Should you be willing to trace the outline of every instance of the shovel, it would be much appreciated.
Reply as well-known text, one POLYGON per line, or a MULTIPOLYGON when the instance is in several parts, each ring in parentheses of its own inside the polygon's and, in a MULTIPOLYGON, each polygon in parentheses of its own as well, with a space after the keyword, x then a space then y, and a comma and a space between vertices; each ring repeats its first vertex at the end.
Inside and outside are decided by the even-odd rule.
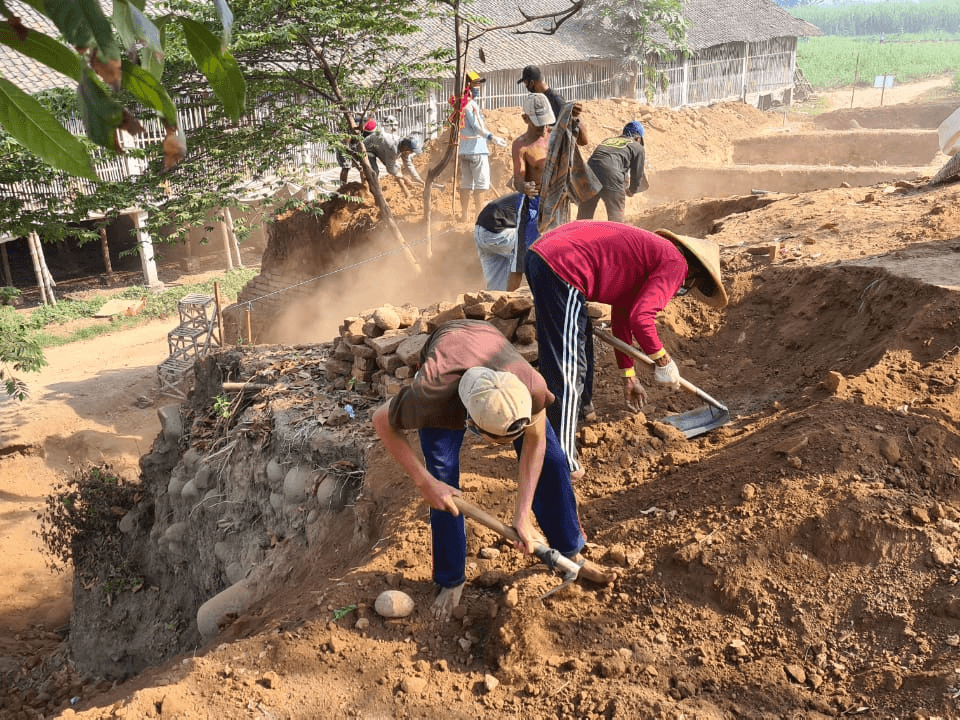
MULTIPOLYGON (((605 571, 594 563, 584 559, 582 564, 570 559, 541 542, 537 542, 533 554, 542 562, 562 577, 562 583, 539 598, 542 600, 552 595, 581 577, 599 584, 611 584, 617 575, 605 571)), ((508 526, 492 515, 460 496, 454 496, 453 501, 464 516, 476 521, 512 542, 520 542, 519 536, 513 527, 508 526)))
MULTIPOLYGON (((678 415, 667 416, 661 420, 679 429, 688 439, 702 435, 731 422, 730 412, 727 407, 685 379, 681 377, 680 382, 682 388, 709 404, 678 415)), ((655 362, 642 352, 617 338, 608 331, 595 327, 593 333, 599 338, 627 355, 653 366, 655 362)))

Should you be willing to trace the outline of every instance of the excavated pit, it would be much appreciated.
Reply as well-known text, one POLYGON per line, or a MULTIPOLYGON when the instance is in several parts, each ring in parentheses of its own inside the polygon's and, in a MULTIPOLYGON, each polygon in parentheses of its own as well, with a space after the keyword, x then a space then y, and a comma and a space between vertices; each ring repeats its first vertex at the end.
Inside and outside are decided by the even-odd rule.
MULTIPOLYGON (((824 576, 869 570, 871 591, 897 592, 877 584, 888 566, 909 565, 911 586, 933 593, 937 580, 922 569, 935 530, 910 528, 881 509, 901 496, 930 493, 948 505, 960 500, 957 330, 960 296, 870 267, 842 267, 828 269, 770 268, 744 273, 731 285, 732 303, 722 316, 691 302, 671 303, 662 324, 663 339, 683 360, 683 375, 729 405, 735 423, 694 442, 661 435, 652 420, 695 404, 690 396, 652 393, 644 416, 632 417, 621 408, 608 347, 598 347, 598 406, 602 420, 580 433, 587 467, 596 468, 578 488, 590 539, 604 547, 643 547, 657 584, 642 569, 623 578, 618 592, 650 600, 654 585, 710 612, 754 615, 782 605, 806 605, 793 566, 813 563, 824 576), (818 490, 825 491, 812 518, 802 502, 793 515, 790 500, 818 490), (644 508, 689 505, 683 517, 669 521, 665 513, 639 514, 644 508), (782 575, 757 582, 772 553, 782 560, 782 575), (707 543, 702 536, 723 515, 721 538, 707 543), (779 508, 776 522, 767 527, 759 510, 765 505, 779 508), (757 500, 743 502, 742 487, 754 484, 757 500), (737 550, 714 548, 725 536, 737 550), (923 398, 921 385, 938 391, 923 398), (842 377, 831 390, 831 372, 842 377)), ((407 541, 427 542, 416 518, 413 488, 372 439, 367 414, 378 398, 334 387, 322 370, 332 348, 329 344, 291 347, 243 347, 205 360, 191 403, 180 410, 183 432, 178 439, 161 434, 143 464, 144 499, 120 525, 127 529, 128 566, 146 575, 148 590, 118 596, 108 606, 99 594, 78 587, 70 641, 78 668, 102 677, 125 677, 179 653, 197 650, 214 639, 198 627, 198 609, 241 581, 252 588, 242 604, 215 618, 232 633, 248 634, 268 622, 259 612, 296 585, 298 594, 337 595, 334 579, 359 569, 362 586, 377 585, 377 556, 405 555, 405 587, 422 603, 430 591, 428 556, 409 557, 408 544, 386 528, 415 522, 407 541), (213 410, 224 380, 273 384, 271 390, 237 396, 229 419, 213 410)), ((509 634, 524 633, 510 615, 489 625, 488 657, 509 667, 518 657, 515 647, 494 642, 496 627, 509 625, 509 634)), ((463 463, 483 477, 504 453, 480 448, 469 449, 463 463)), ((869 593, 853 591, 835 626, 847 624, 869 593)), ((490 600, 482 582, 471 606, 490 600)), ((491 540, 475 532, 472 554, 491 540)), ((96 577, 98 568, 79 566, 79 576, 96 577)), ((314 602, 296 612, 322 615, 314 602)), ((550 584, 548 575, 530 582, 550 584)))

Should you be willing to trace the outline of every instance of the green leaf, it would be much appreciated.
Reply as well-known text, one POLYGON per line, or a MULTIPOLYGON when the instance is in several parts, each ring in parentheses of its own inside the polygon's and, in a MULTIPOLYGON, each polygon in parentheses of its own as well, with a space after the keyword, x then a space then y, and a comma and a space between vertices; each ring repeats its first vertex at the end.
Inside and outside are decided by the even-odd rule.
POLYGON ((97 176, 81 141, 68 132, 60 123, 35 100, 4 78, 0 78, 0 125, 15 139, 28 150, 52 166, 69 173, 96 181, 97 176))
POLYGON ((137 40, 142 40, 147 52, 158 53, 162 54, 161 36, 158 27, 134 5, 126 0, 115 0, 114 5, 113 19, 124 46, 128 48, 133 47, 137 40))
POLYGON ((245 82, 238 64, 231 54, 221 48, 220 40, 210 31, 200 23, 184 17, 179 17, 178 21, 183 29, 189 51, 201 72, 206 76, 218 98, 232 119, 237 122, 244 108, 245 96, 245 82))
MULTIPOLYGON (((114 38, 112 25, 105 15, 98 0, 74 0, 74 4, 80 9, 86 22, 92 33, 99 49, 99 54, 102 61, 120 59, 120 49, 114 38)), ((47 5, 52 0, 46 0, 47 5)))
POLYGON ((64 37, 67 43, 75 47, 89 47, 93 41, 93 33, 78 3, 71 0, 46 0, 43 4, 47 15, 51 18, 64 37))
POLYGON ((155 109, 170 125, 178 125, 176 107, 163 86, 146 70, 124 59, 122 63, 123 73, 123 87, 146 106, 155 109))
POLYGON ((0 23, 0 42, 78 82, 80 78, 80 59, 78 54, 66 46, 42 33, 29 29, 26 40, 20 41, 17 35, 8 23, 0 23))
POLYGON ((93 142, 107 149, 114 150, 114 132, 119 126, 122 119, 122 109, 121 105, 108 96, 106 92, 89 67, 85 65, 78 91, 78 97, 81 114, 87 135, 93 142))
POLYGON ((44 2, 43 0, 20 0, 25 4, 33 8, 37 12, 42 15, 47 16, 49 15, 45 9, 44 2))

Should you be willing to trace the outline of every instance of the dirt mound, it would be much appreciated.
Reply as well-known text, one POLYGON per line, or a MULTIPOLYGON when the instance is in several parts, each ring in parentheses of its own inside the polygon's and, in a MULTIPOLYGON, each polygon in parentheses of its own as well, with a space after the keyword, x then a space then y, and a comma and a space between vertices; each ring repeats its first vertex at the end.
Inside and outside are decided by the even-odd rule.
MULTIPOLYGON (((955 346, 960 300, 956 293, 891 275, 882 269, 842 266, 831 268, 770 267, 729 272, 732 302, 722 315, 688 300, 672 303, 662 322, 664 340, 680 359, 685 377, 728 403, 735 423, 691 442, 671 432, 658 419, 691 406, 692 397, 653 390, 642 415, 624 410, 610 348, 598 347, 597 420, 579 433, 588 475, 576 485, 590 557, 621 570, 612 588, 576 585, 542 603, 536 599, 559 581, 512 550, 486 529, 470 526, 467 592, 458 621, 437 625, 426 610, 432 597, 426 513, 402 472, 375 442, 356 464, 364 470, 362 489, 342 512, 324 522, 292 509, 267 484, 241 504, 231 543, 243 548, 242 532, 273 537, 260 553, 269 571, 257 579, 262 594, 236 615, 224 616, 221 636, 188 663, 139 676, 137 688, 107 694, 79 717, 107 717, 115 697, 126 717, 175 706, 187 717, 200 717, 183 703, 200 701, 206 713, 227 717, 238 695, 273 712, 301 707, 308 716, 324 706, 346 716, 425 716, 456 699, 451 717, 761 717, 803 712, 805 716, 951 714, 956 661, 954 566, 960 535, 960 355, 955 346), (378 593, 400 588, 417 602, 413 616, 384 621, 371 610, 378 593)), ((317 364, 324 350, 243 347, 212 363, 191 406, 189 452, 210 453, 234 445, 217 487, 218 498, 192 519, 218 528, 244 477, 269 477, 269 462, 317 467, 316 450, 370 437, 365 411, 377 401, 318 386, 317 364), (273 381, 275 388, 238 404, 232 429, 211 408, 221 379, 273 381), (355 416, 336 414, 349 400, 355 416)), ((512 458, 502 449, 477 444, 465 449, 463 486, 469 498, 505 518, 513 501, 512 458)), ((96 636, 105 644, 115 614, 100 609, 96 636)), ((157 485, 154 517, 170 516, 164 483, 157 485)), ((195 563, 209 579, 226 561, 195 563)))

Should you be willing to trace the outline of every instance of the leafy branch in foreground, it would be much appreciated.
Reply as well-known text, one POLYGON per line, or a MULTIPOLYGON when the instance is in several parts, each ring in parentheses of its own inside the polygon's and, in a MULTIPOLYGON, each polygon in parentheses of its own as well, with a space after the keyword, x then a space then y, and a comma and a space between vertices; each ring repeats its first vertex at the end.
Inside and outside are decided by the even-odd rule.
MULTIPOLYGON (((212 1, 222 31, 219 36, 189 16, 170 13, 154 20, 145 15, 143 0, 114 0, 112 18, 106 17, 99 2, 67 0, 28 0, 16 4, 11 0, 0 0, 0 43, 76 82, 76 103, 87 137, 99 146, 123 154, 120 130, 133 135, 143 132, 142 125, 124 103, 126 97, 155 112, 167 131, 163 146, 165 168, 171 168, 186 155, 186 146, 175 105, 161 81, 167 44, 174 35, 183 40, 192 59, 233 121, 238 121, 245 103, 245 82, 235 59, 227 49, 233 17, 224 0, 212 1), (46 20, 60 31, 55 38, 36 28, 45 26, 46 20)), ((0 126, 28 150, 55 168, 92 180, 98 179, 85 146, 50 112, 22 88, 0 76, 0 126)))
POLYGON ((47 364, 38 340, 30 335, 27 327, 13 308, 6 306, 0 306, 0 378, 7 394, 22 401, 29 395, 28 386, 12 372, 35 372, 47 364))

